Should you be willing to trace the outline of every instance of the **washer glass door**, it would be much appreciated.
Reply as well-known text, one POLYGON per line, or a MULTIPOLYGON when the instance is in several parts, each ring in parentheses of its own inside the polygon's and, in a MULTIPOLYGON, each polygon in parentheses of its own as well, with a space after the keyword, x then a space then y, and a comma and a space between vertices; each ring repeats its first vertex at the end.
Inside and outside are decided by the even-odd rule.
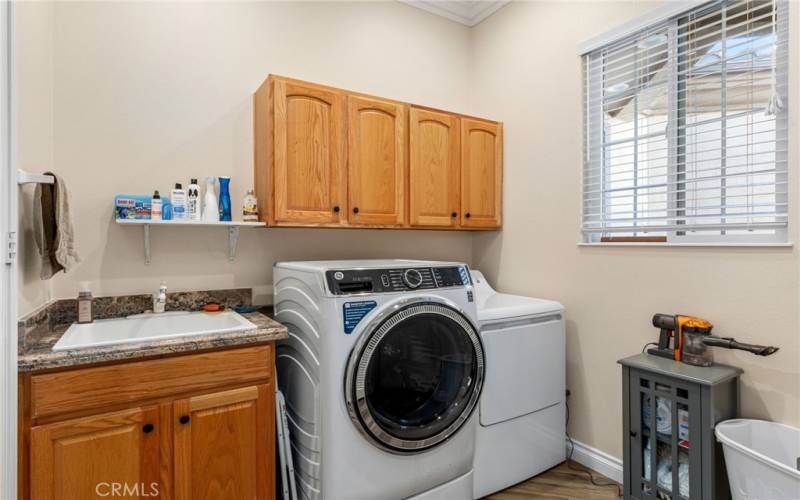
POLYGON ((395 311, 375 327, 353 353, 348 368, 347 392, 348 408, 359 429, 380 446, 401 452, 420 451, 431 447, 453 435, 469 417, 479 397, 484 371, 483 353, 478 335, 471 323, 458 311, 441 303, 417 302, 395 311))

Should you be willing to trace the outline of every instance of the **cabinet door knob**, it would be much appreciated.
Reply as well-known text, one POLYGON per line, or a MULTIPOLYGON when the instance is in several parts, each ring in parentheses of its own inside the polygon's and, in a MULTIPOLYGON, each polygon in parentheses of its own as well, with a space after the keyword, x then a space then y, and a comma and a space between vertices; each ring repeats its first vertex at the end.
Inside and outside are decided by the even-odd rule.
POLYGON ((179 419, 179 421, 180 423, 185 425, 185 424, 189 423, 190 419, 191 418, 187 415, 182 415, 179 419))
POLYGON ((338 205, 333 207, 333 211, 336 213, 340 212, 340 207, 338 205))
POLYGON ((146 423, 142 428, 142 431, 145 433, 149 433, 153 431, 154 429, 154 425, 150 423, 146 423))
POLYGON ((629 433, 630 435, 630 437, 635 438, 639 435, 638 434, 636 431, 631 430, 629 433))
POLYGON ((353 211, 354 214, 358 214, 359 212, 359 208, 354 206, 353 211))
POLYGON ((451 218, 456 218, 457 216, 457 212, 452 212, 451 214, 451 218))
POLYGON ((465 215, 466 218, 470 218, 471 216, 472 215, 468 212, 466 212, 465 215))

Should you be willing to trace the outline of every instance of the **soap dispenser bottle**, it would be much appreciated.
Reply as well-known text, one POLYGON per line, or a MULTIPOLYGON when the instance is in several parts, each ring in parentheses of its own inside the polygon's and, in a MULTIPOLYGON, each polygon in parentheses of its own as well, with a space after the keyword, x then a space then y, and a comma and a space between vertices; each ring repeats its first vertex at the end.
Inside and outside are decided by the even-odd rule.
POLYGON ((84 281, 80 283, 80 288, 77 303, 77 317, 78 323, 91 323, 94 321, 93 306, 93 298, 91 290, 88 283, 84 281))
POLYGON ((165 308, 167 299, 167 290, 166 283, 162 281, 159 287, 158 293, 154 295, 154 299, 153 310, 154 313, 161 313, 165 312, 165 308))

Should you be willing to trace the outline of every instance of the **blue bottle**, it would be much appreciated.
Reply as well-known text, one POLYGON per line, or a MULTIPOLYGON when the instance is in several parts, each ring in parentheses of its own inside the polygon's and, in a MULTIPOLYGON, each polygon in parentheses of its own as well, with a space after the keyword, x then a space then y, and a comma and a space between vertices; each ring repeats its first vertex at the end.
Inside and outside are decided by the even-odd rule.
POLYGON ((164 197, 162 200, 162 220, 172 220, 173 216, 172 215, 172 206, 170 201, 168 197, 164 197))
POLYGON ((231 200, 229 190, 230 177, 224 176, 218 176, 219 184, 219 207, 220 221, 232 221, 231 200))

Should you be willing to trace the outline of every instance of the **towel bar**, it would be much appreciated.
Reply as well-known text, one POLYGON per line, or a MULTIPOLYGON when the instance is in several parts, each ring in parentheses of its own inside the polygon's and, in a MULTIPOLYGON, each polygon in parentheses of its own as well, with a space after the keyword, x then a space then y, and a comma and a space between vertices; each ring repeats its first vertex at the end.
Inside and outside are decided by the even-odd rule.
POLYGON ((18 170, 18 185, 31 184, 54 184, 54 177, 51 175, 40 174, 36 174, 19 169, 18 170))

